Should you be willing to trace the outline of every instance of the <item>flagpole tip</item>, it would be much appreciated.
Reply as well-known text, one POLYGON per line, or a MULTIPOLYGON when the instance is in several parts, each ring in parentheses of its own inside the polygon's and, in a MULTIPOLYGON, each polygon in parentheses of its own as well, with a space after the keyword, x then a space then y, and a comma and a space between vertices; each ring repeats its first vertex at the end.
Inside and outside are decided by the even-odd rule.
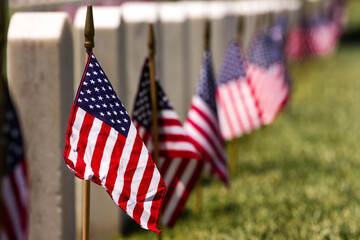
POLYGON ((210 46, 211 34, 211 23, 209 19, 207 19, 205 23, 204 38, 204 46, 206 51, 210 50, 210 46))
POLYGON ((85 35, 84 47, 88 50, 92 50, 90 49, 94 48, 94 36, 95 34, 93 16, 92 5, 88 5, 87 7, 86 22, 85 20, 84 37, 85 35))
POLYGON ((149 23, 148 28, 148 48, 149 54, 150 56, 154 56, 156 51, 154 31, 153 28, 153 24, 151 23, 149 23))

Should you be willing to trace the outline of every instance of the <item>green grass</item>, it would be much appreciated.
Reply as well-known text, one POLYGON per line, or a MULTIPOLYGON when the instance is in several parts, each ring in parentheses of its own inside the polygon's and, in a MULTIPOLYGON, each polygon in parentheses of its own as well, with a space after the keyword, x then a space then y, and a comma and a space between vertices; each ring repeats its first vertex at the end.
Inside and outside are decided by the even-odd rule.
MULTIPOLYGON (((276 123, 239 140, 239 156, 236 176, 231 179, 231 192, 222 186, 218 181, 205 179, 203 186, 203 196, 201 217, 194 214, 194 193, 191 197, 183 214, 174 229, 163 228, 163 239, 187 240, 192 239, 303 239, 360 239, 360 104, 360 44, 358 45, 341 45, 337 53, 328 58, 311 60, 301 64, 292 64, 290 68, 293 77, 294 89, 290 105, 282 113, 276 123)), ((156 239, 156 234, 138 228, 137 231, 121 239, 156 239)))

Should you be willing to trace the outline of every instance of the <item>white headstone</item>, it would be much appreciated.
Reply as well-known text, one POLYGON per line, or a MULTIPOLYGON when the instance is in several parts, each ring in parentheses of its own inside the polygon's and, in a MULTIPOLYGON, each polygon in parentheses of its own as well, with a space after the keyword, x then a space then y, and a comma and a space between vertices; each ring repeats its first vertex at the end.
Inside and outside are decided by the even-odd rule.
POLYGON ((232 4, 230 2, 216 1, 212 1, 208 3, 209 18, 211 19, 211 47, 213 55, 213 62, 215 74, 217 74, 219 70, 223 60, 225 52, 231 41, 236 38, 236 26, 237 22, 236 19, 232 13, 231 8, 232 4))
POLYGON ((185 57, 185 41, 186 37, 185 26, 185 13, 182 3, 170 2, 160 4, 160 10, 159 14, 160 18, 160 37, 158 41, 160 62, 158 60, 158 65, 160 81, 172 104, 180 119, 184 120, 187 113, 184 102, 187 90, 186 87, 188 81, 185 74, 188 70, 185 65, 186 58, 185 57))
MULTIPOLYGON (((121 12, 119 7, 93 7, 93 13, 95 32, 95 36, 94 40, 95 46, 93 51, 118 95, 121 100, 126 99, 126 89, 121 81, 120 47, 121 43, 120 36, 121 12)), ((120 229, 122 210, 113 201, 104 188, 91 183, 90 198, 90 233, 91 239, 97 240, 110 238, 118 234, 120 229)), ((84 30, 86 14, 86 7, 80 7, 77 12, 74 21, 74 64, 75 68, 74 83, 74 95, 76 92, 84 70, 86 59, 86 52, 84 46, 84 30)), ((77 179, 76 184, 76 199, 77 221, 77 236, 80 236, 82 228, 82 217, 83 181, 77 179)))
POLYGON ((26 157, 28 162, 30 189, 29 235, 31 240, 70 240, 75 239, 74 176, 67 168, 63 158, 63 152, 65 144, 65 134, 73 100, 73 77, 72 36, 68 16, 64 13, 49 13, 15 13, 11 19, 8 35, 7 57, 9 85, 11 94, 17 107, 19 116, 23 131, 26 157))
MULTIPOLYGON (((129 112, 131 113, 133 109, 133 105, 138 87, 140 77, 140 73, 145 59, 148 55, 148 27, 149 23, 153 23, 156 42, 158 38, 159 27, 157 24, 157 4, 148 2, 128 2, 121 5, 122 16, 121 37, 122 41, 121 58, 121 63, 122 69, 121 75, 124 80, 123 83, 125 85, 127 96, 123 103, 129 112)), ((157 50, 156 59, 158 59, 158 50, 157 50)), ((158 43, 156 43, 157 47, 158 43)))
POLYGON ((187 71, 185 72, 186 84, 186 88, 184 98, 185 109, 189 109, 191 103, 192 97, 195 93, 197 84, 199 79, 199 75, 202 62, 202 58, 204 50, 204 36, 205 26, 208 15, 206 11, 207 3, 204 1, 191 1, 187 2, 183 2, 186 16, 186 24, 185 55, 185 64, 187 71))

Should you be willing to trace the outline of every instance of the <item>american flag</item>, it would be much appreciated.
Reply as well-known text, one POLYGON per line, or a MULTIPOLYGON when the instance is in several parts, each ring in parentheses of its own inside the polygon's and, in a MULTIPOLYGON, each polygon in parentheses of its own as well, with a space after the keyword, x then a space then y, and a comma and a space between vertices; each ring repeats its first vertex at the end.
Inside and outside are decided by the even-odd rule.
POLYGON ((12 103, 7 91, 5 97, 5 119, 4 124, 2 127, 2 139, 1 146, 4 150, 4 158, 1 163, 3 172, 1 178, 0 209, 1 217, 0 240, 24 240, 28 239, 28 209, 29 205, 28 200, 29 191, 26 165, 22 140, 19 123, 12 103))
POLYGON ((279 50, 282 54, 285 46, 287 33, 287 20, 285 16, 281 15, 275 19, 275 20, 274 24, 270 27, 269 32, 269 34, 271 38, 277 46, 279 50))
POLYGON ((303 16, 299 24, 293 27, 289 34, 289 37, 287 42, 286 51, 287 56, 292 59, 302 59, 313 56, 318 56, 327 55, 333 52, 337 44, 343 28, 343 22, 342 18, 344 9, 341 1, 336 0, 330 3, 329 7, 325 8, 318 12, 313 16, 303 16))
POLYGON ((261 124, 268 125, 274 121, 278 113, 287 101, 289 89, 286 77, 286 71, 285 62, 283 58, 283 55, 275 43, 271 38, 267 32, 259 32, 256 36, 250 48, 248 56, 248 67, 247 71, 255 94, 258 100, 260 113, 261 113, 261 124))
POLYGON ((232 42, 228 48, 218 77, 217 84, 216 96, 218 107, 218 114, 221 133, 225 140, 230 140, 240 136, 260 127, 260 117, 258 109, 256 96, 254 94, 253 88, 246 73, 246 64, 241 52, 240 45, 236 42, 232 42))
POLYGON ((210 52, 206 51, 203 57, 203 65, 201 71, 196 93, 193 98, 187 118, 184 125, 187 132, 194 144, 202 155, 206 163, 210 165, 210 172, 221 179, 226 184, 228 184, 229 180, 223 141, 221 135, 217 114, 216 97, 215 92, 216 86, 214 78, 210 52))
MULTIPOLYGON (((160 171, 165 181, 167 188, 162 206, 161 222, 166 226, 172 227, 180 215, 188 198, 189 194, 198 180, 203 166, 200 156, 187 135, 177 115, 160 85, 159 82, 156 82, 157 104, 158 109, 159 143, 159 150, 160 156, 159 163, 160 171)), ((152 127, 152 107, 150 99, 149 61, 146 58, 141 74, 139 87, 134 106, 133 119, 135 125, 140 135, 151 153, 153 150, 153 145, 151 129, 152 127)))
POLYGON ((131 217, 145 229, 159 232, 156 225, 165 188, 165 184, 150 155, 135 127, 105 74, 92 52, 91 51, 76 97, 69 120, 64 155, 67 165, 73 173, 81 179, 90 180, 104 187, 115 202, 131 217))
POLYGON ((313 56, 318 56, 325 55, 329 54, 333 52, 336 46, 338 38, 338 24, 330 18, 324 14, 320 14, 316 18, 312 19, 308 24, 306 31, 307 39, 310 53, 309 54, 313 56))

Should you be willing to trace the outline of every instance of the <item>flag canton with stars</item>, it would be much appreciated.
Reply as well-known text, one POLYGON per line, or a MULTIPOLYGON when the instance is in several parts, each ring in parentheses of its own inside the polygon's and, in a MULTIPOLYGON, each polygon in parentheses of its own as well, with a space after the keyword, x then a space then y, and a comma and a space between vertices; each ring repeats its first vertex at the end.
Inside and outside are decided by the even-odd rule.
POLYGON ((206 51, 204 54, 203 66, 201 72, 196 94, 204 100, 209 106, 213 111, 215 113, 217 113, 216 101, 215 94, 216 88, 215 83, 212 66, 211 55, 209 51, 206 51))
POLYGON ((282 57, 280 52, 276 45, 276 44, 271 38, 268 33, 262 32, 258 34, 257 34, 251 46, 249 53, 248 60, 249 62, 260 66, 265 68, 269 68, 273 63, 278 62, 276 61, 282 62, 282 57))
POLYGON ((244 78, 246 75, 245 66, 245 62, 242 56, 241 49, 238 43, 236 42, 232 42, 228 48, 222 65, 218 79, 218 84, 223 84, 237 79, 244 78))
POLYGON ((24 152, 21 135, 18 120, 12 103, 7 93, 6 100, 7 101, 6 106, 5 119, 3 127, 3 140, 2 144, 5 150, 5 164, 3 165, 4 169, 4 175, 9 174, 18 163, 24 160, 24 152))
POLYGON ((79 88, 76 101, 76 105, 78 106, 93 116, 99 119, 126 137, 130 127, 131 121, 123 105, 117 96, 106 75, 93 54, 91 53, 88 64, 83 76, 83 81, 79 88))
MULTIPOLYGON (((150 60, 146 59, 142 72, 139 87, 137 97, 136 95, 134 110, 133 114, 133 118, 146 129, 151 132, 152 107, 151 101, 150 84, 150 76, 149 61, 150 60)), ((156 80, 157 103, 158 111, 169 109, 173 109, 170 103, 168 98, 165 94, 158 82, 156 80)))
POLYGON ((287 31, 287 22, 285 16, 279 16, 275 21, 274 25, 269 29, 269 34, 272 40, 277 44, 280 49, 282 49, 285 43, 287 31))

